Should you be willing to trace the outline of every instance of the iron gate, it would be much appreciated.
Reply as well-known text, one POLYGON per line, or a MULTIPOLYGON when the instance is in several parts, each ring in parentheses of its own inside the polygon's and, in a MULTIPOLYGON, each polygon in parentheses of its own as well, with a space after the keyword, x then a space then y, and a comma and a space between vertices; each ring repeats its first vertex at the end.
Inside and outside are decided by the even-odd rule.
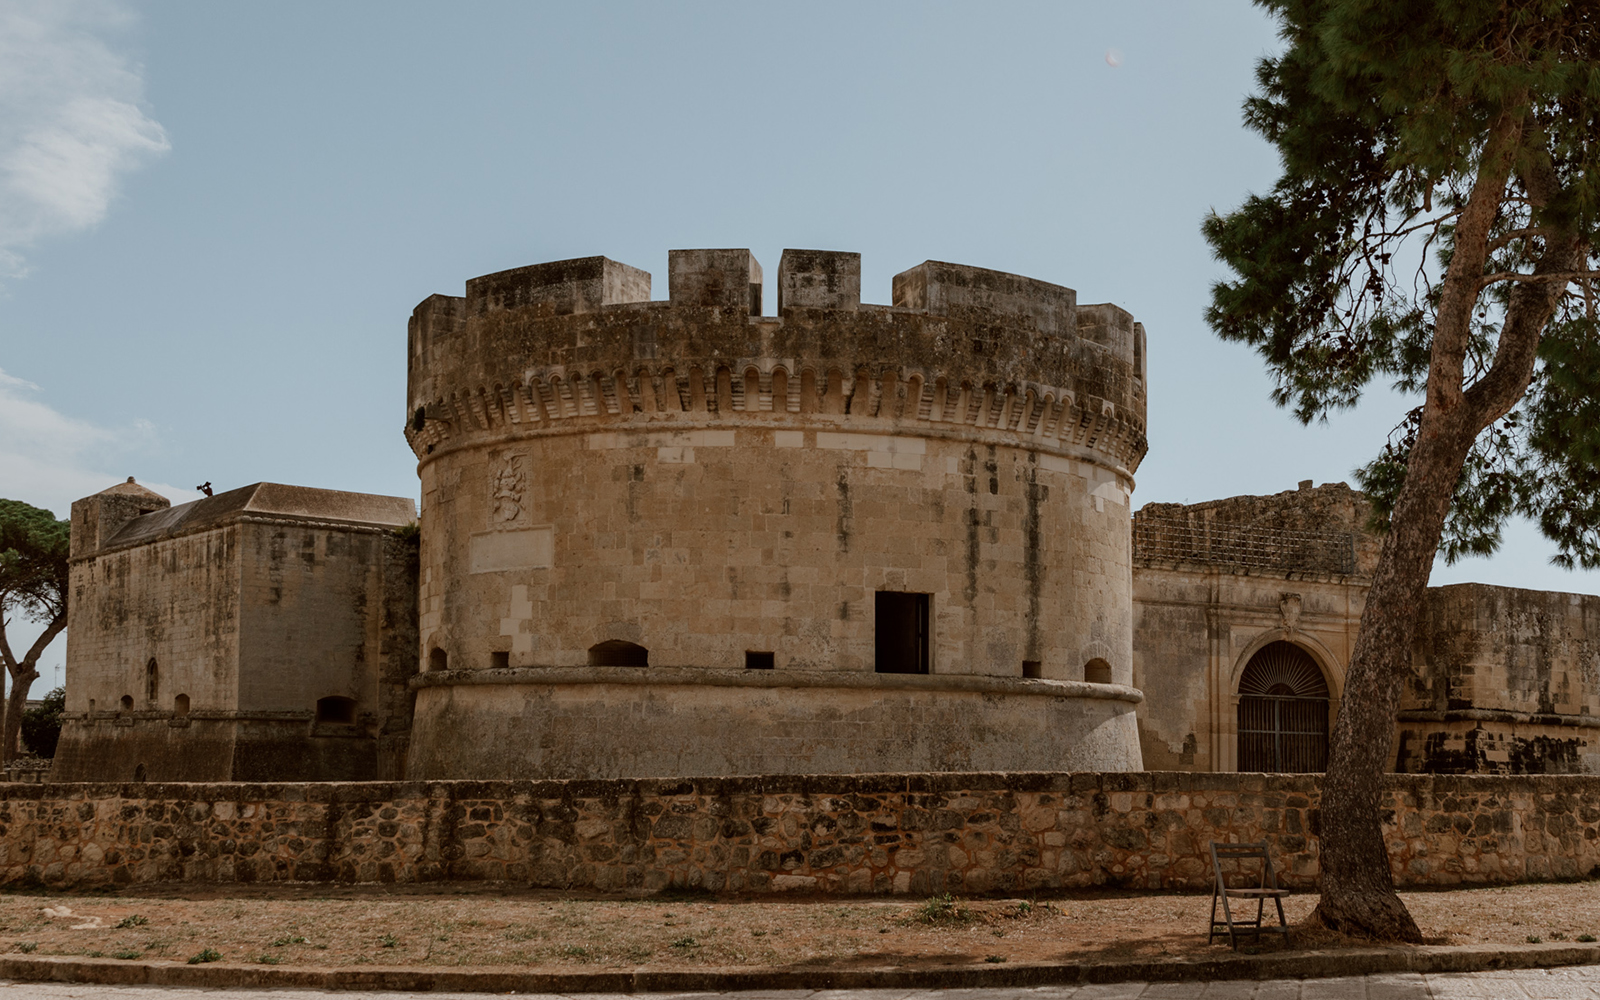
POLYGON ((1321 772, 1327 767, 1329 691, 1321 670, 1306 651, 1286 641, 1273 642, 1254 655, 1240 679, 1238 713, 1238 770, 1244 772, 1321 772))

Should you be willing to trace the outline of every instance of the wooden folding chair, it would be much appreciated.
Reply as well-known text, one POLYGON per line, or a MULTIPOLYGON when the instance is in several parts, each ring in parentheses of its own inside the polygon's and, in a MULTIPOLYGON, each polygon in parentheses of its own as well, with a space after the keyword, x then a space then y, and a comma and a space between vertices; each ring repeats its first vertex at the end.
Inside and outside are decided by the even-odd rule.
POLYGON ((1283 934, 1288 941, 1288 928, 1281 899, 1290 894, 1289 890, 1277 887, 1274 870, 1265 842, 1247 843, 1210 843, 1214 875, 1210 930, 1208 944, 1224 931, 1228 934, 1232 948, 1237 949, 1240 932, 1254 933, 1258 942, 1263 932, 1283 934), (1247 861, 1259 860, 1261 864, 1259 885, 1228 887, 1221 864, 1222 860, 1247 861), (1230 898, 1258 901, 1257 914, 1253 920, 1237 919, 1231 914, 1230 898), (1275 903, 1279 926, 1264 925, 1264 904, 1269 897, 1275 903), (1224 921, 1216 920, 1218 898, 1222 901, 1224 921))

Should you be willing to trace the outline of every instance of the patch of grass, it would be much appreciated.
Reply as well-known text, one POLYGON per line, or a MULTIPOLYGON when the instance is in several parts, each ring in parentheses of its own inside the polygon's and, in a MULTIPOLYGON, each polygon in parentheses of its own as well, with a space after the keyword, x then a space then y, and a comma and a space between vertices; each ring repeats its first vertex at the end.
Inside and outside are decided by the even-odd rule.
POLYGON ((699 943, 693 936, 684 936, 672 941, 670 946, 677 949, 687 950, 700 947, 699 943))
POLYGON ((1034 908, 1034 903, 1030 900, 1024 900, 1017 904, 1017 911, 1020 916, 1025 916, 1031 913, 1034 908))
POLYGON ((187 959, 187 964, 200 964, 214 962, 219 960, 223 957, 221 953, 212 948, 207 948, 187 959))
POLYGON ((17 942, 14 946, 15 949, 25 954, 29 954, 35 952, 38 946, 37 942, 17 942))
POLYGON ((143 953, 140 949, 124 948, 113 952, 110 956, 117 959, 128 960, 138 959, 143 957, 143 953))
POLYGON ((1585 933, 1577 936, 1576 941, 1584 943, 1592 943, 1597 940, 1596 935, 1585 933))
POLYGON ((1542 938, 1537 935, 1527 935, 1526 938, 1527 943, 1537 944, 1538 943, 1542 943, 1542 938))
POLYGON ((930 925, 966 924, 973 919, 973 914, 949 893, 930 897, 911 914, 910 921, 930 925))
POLYGON ((295 944, 309 944, 307 937, 296 935, 287 935, 277 939, 272 942, 272 946, 277 947, 282 947, 295 944))
POLYGON ((138 914, 132 914, 123 918, 114 926, 118 929, 124 929, 137 927, 147 925, 149 922, 148 918, 138 914))
POLYGON ((255 961, 261 964, 275 965, 281 963, 281 957, 269 953, 265 953, 258 956, 255 961))
POLYGON ((391 933, 386 933, 380 938, 379 943, 382 948, 393 948, 397 946, 399 942, 397 938, 391 933))
POLYGON ((85 957, 100 958, 105 957, 104 953, 97 950, 84 952, 85 957))
POLYGON ((1566 936, 1564 932, 1556 931, 1551 931, 1549 934, 1549 938, 1553 941, 1562 941, 1566 940, 1566 936))
POLYGON ((568 946, 561 949, 561 954, 567 957, 578 958, 587 958, 590 952, 585 948, 581 946, 568 946))
POLYGON ((984 961, 987 963, 1003 963, 1007 961, 1007 957, 995 954, 986 955, 984 961))

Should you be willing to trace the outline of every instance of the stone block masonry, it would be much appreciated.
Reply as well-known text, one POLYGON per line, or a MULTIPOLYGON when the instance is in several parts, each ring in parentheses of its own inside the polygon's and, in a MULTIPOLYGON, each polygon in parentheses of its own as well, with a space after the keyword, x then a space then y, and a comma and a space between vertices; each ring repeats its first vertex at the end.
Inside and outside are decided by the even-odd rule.
MULTIPOLYGON (((778 776, 687 780, 609 780, 392 783, 0 785, 0 881, 8 885, 85 886, 179 881, 200 883, 503 880, 556 888, 650 891, 672 887, 748 893, 985 894, 1090 887, 1199 890, 1209 885, 1209 840, 1267 841, 1286 885, 1312 889, 1318 874, 1318 783, 1312 775, 1141 773, 978 773, 778 776)), ((1600 877, 1600 776, 1392 776, 1387 779, 1384 807, 1393 873, 1402 886, 1447 886, 1600 877)))

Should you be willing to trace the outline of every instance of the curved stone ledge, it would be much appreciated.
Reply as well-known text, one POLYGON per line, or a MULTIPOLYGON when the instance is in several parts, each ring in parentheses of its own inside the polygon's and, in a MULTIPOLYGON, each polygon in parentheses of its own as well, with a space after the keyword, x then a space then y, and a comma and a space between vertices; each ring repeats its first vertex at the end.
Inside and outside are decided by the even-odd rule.
POLYGON ((408 774, 422 780, 469 778, 682 778, 791 772, 844 774, 891 771, 1019 770, 1053 766, 1065 770, 1130 771, 1140 767, 1134 712, 1142 693, 1122 685, 962 675, 886 675, 845 672, 712 670, 696 668, 536 667, 432 672, 416 679, 416 715, 408 762, 408 774))
POLYGON ((1034 697, 1071 698, 1120 701, 1135 704, 1145 700, 1141 690, 1125 685, 1084 682, 952 674, 917 675, 827 671, 757 671, 678 667, 530 667, 518 668, 441 671, 419 674, 409 682, 412 689, 457 685, 582 684, 767 688, 838 688, 895 691, 962 692, 1010 694, 1034 697))

